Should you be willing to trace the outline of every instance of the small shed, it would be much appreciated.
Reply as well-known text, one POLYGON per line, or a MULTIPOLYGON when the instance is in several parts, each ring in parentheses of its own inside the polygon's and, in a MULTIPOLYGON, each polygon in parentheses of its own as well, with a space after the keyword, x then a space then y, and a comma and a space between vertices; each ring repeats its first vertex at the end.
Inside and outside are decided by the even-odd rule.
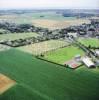
POLYGON ((81 55, 79 54, 77 55, 75 55, 75 59, 76 61, 80 61, 81 59, 81 55))

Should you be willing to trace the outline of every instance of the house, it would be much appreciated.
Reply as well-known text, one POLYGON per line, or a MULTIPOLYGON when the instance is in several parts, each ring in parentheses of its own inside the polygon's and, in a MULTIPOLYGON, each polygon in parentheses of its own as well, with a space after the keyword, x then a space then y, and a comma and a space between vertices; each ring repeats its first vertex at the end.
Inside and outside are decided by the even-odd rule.
POLYGON ((68 33, 67 33, 70 37, 71 35, 76 38, 77 36, 77 32, 70 32, 68 33))

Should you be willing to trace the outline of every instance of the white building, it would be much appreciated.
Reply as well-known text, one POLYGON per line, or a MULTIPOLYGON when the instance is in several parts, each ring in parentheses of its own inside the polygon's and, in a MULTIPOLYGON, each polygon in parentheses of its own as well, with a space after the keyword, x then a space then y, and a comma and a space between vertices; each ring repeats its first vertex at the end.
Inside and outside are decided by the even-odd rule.
POLYGON ((93 63, 92 60, 88 57, 84 57, 83 56, 82 61, 88 68, 95 67, 94 61, 93 63))
POLYGON ((72 32, 74 33, 70 32, 68 34, 70 37, 71 35, 76 38, 77 36, 77 32, 72 32))
POLYGON ((99 57, 99 50, 96 50, 95 52, 99 57))
POLYGON ((81 62, 81 55, 79 54, 75 56, 75 60, 79 62, 80 60, 81 62))

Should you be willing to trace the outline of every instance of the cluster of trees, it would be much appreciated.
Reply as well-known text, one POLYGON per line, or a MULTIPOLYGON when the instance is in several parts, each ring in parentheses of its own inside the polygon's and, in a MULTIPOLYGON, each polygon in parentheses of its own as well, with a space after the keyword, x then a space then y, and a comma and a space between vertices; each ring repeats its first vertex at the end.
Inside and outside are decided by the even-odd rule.
POLYGON ((41 42, 53 39, 57 39, 62 38, 65 36, 61 34, 52 34, 52 32, 47 32, 49 33, 43 33, 45 34, 43 37, 43 35, 35 37, 33 37, 22 39, 13 40, 11 41, 9 40, 1 42, 1 44, 3 44, 13 47, 17 47, 30 44, 41 42))
POLYGON ((13 23, 3 22, 4 23, 0 23, 0 28, 1 32, 0 33, 3 34, 14 33, 12 34, 17 33, 31 32, 35 32, 39 34, 39 36, 37 37, 33 37, 24 39, 20 39, 12 41, 8 40, 7 41, 3 41, 2 44, 4 44, 14 47, 16 47, 29 44, 34 43, 40 42, 52 39, 58 39, 64 37, 64 33, 63 35, 60 31, 60 34, 57 30, 56 33, 58 34, 53 34, 53 31, 51 31, 45 28, 36 27, 30 24, 17 24, 13 23))
POLYGON ((82 23, 84 24, 77 26, 71 26, 67 28, 62 29, 61 28, 60 33, 65 34, 67 33, 65 32, 69 33, 69 32, 73 33, 77 33, 78 36, 83 36, 87 35, 89 37, 97 37, 95 36, 99 37, 99 19, 95 20, 94 19, 90 21, 92 22, 89 24, 82 23))
POLYGON ((0 27, 3 31, 3 33, 6 33, 6 32, 7 31, 7 33, 17 33, 28 32, 36 32, 40 35, 37 37, 33 37, 24 39, 20 39, 12 41, 6 41, 2 42, 2 43, 7 45, 16 47, 17 46, 27 45, 28 44, 40 42, 52 39, 56 39, 65 38, 63 37, 68 36, 68 32, 76 32, 81 35, 91 34, 87 32, 92 31, 96 32, 95 31, 98 27, 99 29, 99 24, 96 25, 95 23, 93 26, 95 27, 92 27, 92 25, 93 24, 84 24, 80 26, 72 26, 67 28, 54 30, 52 31, 45 28, 36 27, 30 24, 18 24, 18 25, 14 23, 10 23, 6 22, 4 23, 0 23, 0 27), (5 31, 3 30, 7 30, 5 31))
POLYGON ((93 46, 89 45, 88 48, 91 49, 95 49, 93 50, 98 49, 99 49, 98 45, 97 47, 95 46, 93 46))
POLYGON ((0 34, 7 34, 11 32, 9 31, 4 29, 0 29, 0 34))
MULTIPOLYGON (((44 32, 48 31, 48 29, 37 27, 33 26, 35 25, 29 24, 18 24, 5 22, 1 22, 0 25, 0 29, 6 30, 7 32, 6 33, 12 32, 10 33, 16 33, 29 32, 44 32)), ((3 31, 2 34, 4 33, 3 31)))
POLYGON ((65 13, 65 11, 62 15, 65 17, 73 17, 82 18, 91 17, 95 16, 95 14, 87 13, 65 13))

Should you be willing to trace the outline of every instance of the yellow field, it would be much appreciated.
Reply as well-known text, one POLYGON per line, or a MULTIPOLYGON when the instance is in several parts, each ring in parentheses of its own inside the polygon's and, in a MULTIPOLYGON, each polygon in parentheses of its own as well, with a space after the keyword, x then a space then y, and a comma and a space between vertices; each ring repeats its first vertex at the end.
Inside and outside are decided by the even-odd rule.
POLYGON ((18 49, 23 51, 26 52, 36 55, 38 55, 42 53, 44 53, 48 51, 54 50, 68 45, 70 44, 64 41, 56 40, 50 40, 48 41, 42 42, 29 45, 20 47, 18 47, 18 49))
POLYGON ((0 19, 14 19, 18 17, 17 15, 2 15, 1 17, 0 15, 0 19))
POLYGON ((0 95, 6 91, 10 88, 15 85, 15 81, 14 81, 10 79, 6 76, 2 74, 0 74, 0 95))
POLYGON ((87 19, 75 19, 77 18, 73 19, 67 19, 69 18, 66 19, 62 16, 58 15, 54 13, 53 14, 51 13, 52 14, 45 13, 44 16, 46 16, 48 17, 44 19, 43 17, 43 19, 38 16, 42 15, 43 14, 38 13, 40 14, 33 14, 32 17, 30 15, 26 16, 28 15, 21 16, 21 15, 18 16, 17 14, 13 15, 4 15, 0 16, 0 20, 5 20, 17 23, 33 23, 33 25, 40 27, 48 28, 52 30, 55 29, 59 29, 68 27, 74 25, 81 25, 83 23, 89 23, 91 22, 87 19))
POLYGON ((52 29, 59 29, 68 27, 74 25, 80 25, 84 23, 89 23, 91 22, 87 19, 73 19, 69 20, 71 19, 67 20, 62 20, 64 21, 59 20, 55 20, 41 19, 36 19, 32 21, 34 22, 33 23, 35 26, 47 28, 54 30, 52 29))

